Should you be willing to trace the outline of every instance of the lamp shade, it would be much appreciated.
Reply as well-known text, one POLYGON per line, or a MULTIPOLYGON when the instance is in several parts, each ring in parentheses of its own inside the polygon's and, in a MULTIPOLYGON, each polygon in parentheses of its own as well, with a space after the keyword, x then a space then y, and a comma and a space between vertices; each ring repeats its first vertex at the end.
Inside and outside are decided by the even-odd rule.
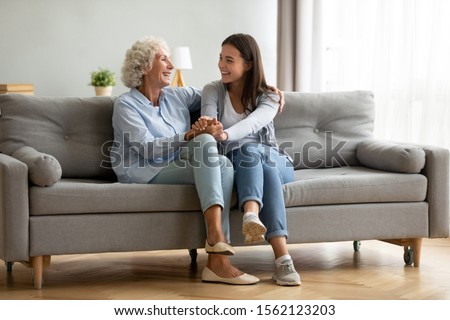
POLYGON ((172 55, 171 59, 175 69, 192 69, 192 63, 191 58, 190 51, 189 47, 175 47, 172 51, 172 55))

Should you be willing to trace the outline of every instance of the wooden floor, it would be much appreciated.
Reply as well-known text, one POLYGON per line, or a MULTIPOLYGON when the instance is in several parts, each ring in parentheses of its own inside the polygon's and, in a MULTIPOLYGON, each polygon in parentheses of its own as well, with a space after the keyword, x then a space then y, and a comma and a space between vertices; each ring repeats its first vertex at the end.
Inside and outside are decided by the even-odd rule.
POLYGON ((388 243, 377 241, 363 241, 359 252, 354 252, 352 242, 327 243, 290 245, 289 248, 295 264, 302 277, 302 287, 283 287, 275 285, 271 280, 273 265, 272 251, 269 246, 238 247, 236 256, 232 257, 233 263, 246 272, 253 274, 261 279, 261 283, 250 286, 235 286, 219 284, 202 283, 200 276, 208 256, 200 249, 196 266, 190 266, 190 258, 187 250, 54 256, 51 264, 44 274, 45 285, 42 290, 33 290, 31 270, 16 262, 12 272, 7 272, 4 265, 0 266, 0 299, 65 299, 70 300, 85 299, 120 300, 163 299, 235 299, 244 300, 249 299, 288 300, 295 299, 310 300, 345 299, 386 300, 398 299, 439 300, 450 300, 450 239, 427 239, 423 241, 421 268, 415 268, 403 265, 403 248, 388 243))

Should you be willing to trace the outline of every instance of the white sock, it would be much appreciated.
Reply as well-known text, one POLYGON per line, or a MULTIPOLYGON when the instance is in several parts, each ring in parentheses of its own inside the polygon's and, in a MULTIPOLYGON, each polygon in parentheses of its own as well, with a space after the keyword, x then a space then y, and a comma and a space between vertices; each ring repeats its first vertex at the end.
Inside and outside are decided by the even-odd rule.
POLYGON ((246 216, 253 215, 258 216, 257 213, 249 211, 245 213, 243 217, 245 220, 246 216))
POLYGON ((290 260, 291 258, 292 257, 289 254, 281 256, 275 260, 276 265, 278 266, 282 264, 282 262, 287 261, 285 260, 290 260))

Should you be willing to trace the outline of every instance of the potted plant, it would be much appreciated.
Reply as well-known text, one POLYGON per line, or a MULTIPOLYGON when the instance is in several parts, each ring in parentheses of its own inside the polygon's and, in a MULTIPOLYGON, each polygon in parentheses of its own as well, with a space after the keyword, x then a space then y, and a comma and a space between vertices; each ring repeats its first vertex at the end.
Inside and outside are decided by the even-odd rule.
POLYGON ((107 69, 100 67, 98 71, 94 71, 90 73, 91 77, 91 81, 89 84, 95 87, 96 95, 99 96, 110 96, 112 92, 112 87, 116 85, 115 74, 111 71, 107 69))

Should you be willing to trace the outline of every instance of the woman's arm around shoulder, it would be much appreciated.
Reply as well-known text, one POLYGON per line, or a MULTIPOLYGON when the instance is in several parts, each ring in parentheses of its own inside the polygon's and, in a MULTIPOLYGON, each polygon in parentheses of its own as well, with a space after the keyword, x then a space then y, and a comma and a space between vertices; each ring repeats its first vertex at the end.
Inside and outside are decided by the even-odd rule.
POLYGON ((240 121, 231 127, 226 129, 225 131, 228 136, 227 137, 229 141, 239 140, 246 136, 257 132, 267 125, 272 122, 275 116, 277 115, 279 106, 279 95, 269 92, 263 94, 258 97, 257 101, 257 105, 254 111, 249 114, 246 118, 240 121))

